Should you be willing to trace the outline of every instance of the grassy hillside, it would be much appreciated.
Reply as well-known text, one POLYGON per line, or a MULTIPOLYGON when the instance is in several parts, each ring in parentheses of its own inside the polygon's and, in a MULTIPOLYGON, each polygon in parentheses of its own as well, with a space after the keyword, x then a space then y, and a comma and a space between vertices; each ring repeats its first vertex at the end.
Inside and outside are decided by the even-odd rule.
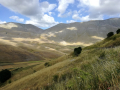
POLYGON ((60 56, 64 54, 61 53, 56 51, 52 51, 52 53, 50 50, 46 50, 42 49, 43 48, 38 49, 32 46, 28 46, 23 44, 22 46, 22 44, 18 46, 14 46, 5 44, 4 43, 0 43, 0 63, 2 62, 6 63, 7 62, 20 62, 31 61, 35 61, 48 59, 52 59, 60 57, 60 56))
POLYGON ((25 61, 40 60, 44 60, 44 58, 40 56, 26 50, 16 47, 8 45, 2 44, 0 44, 0 62, 21 62, 25 61))
POLYGON ((120 34, 116 34, 112 36, 112 37, 104 39, 105 40, 95 43, 96 44, 83 48, 86 49, 99 48, 110 48, 115 47, 120 45, 120 34))
POLYGON ((119 90, 120 88, 120 45, 118 41, 120 40, 120 34, 118 34, 113 36, 95 44, 91 46, 84 48, 82 52, 78 57, 74 57, 70 55, 65 55, 57 59, 45 60, 33 66, 20 69, 17 71, 12 70, 12 71, 14 74, 11 79, 10 79, 12 83, 8 83, 8 81, 7 80, 6 85, 1 87, 0 90, 46 90, 109 90, 107 89, 114 90, 119 90), (46 61, 49 65, 50 66, 45 66, 46 61))

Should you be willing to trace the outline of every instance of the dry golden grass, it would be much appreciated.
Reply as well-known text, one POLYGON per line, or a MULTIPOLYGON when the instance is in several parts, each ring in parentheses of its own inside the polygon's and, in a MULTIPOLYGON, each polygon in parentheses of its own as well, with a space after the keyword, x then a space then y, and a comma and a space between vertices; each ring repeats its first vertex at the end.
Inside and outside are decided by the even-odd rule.
MULTIPOLYGON (((64 82, 60 82, 55 84, 53 80, 53 75, 59 75, 59 76, 63 74, 68 73, 70 72, 73 76, 73 78, 68 80, 68 87, 70 83, 72 83, 76 83, 77 85, 76 76, 73 75, 76 73, 73 73, 73 68, 75 68, 79 70, 86 70, 87 67, 85 66, 88 66, 88 68, 86 72, 91 73, 92 73, 93 70, 97 75, 96 71, 98 72, 99 76, 100 77, 105 79, 106 78, 104 74, 104 70, 111 71, 111 68, 115 67, 116 68, 120 68, 120 63, 118 62, 119 58, 119 56, 117 56, 120 52, 120 47, 118 47, 113 49, 109 49, 99 50, 93 49, 89 51, 87 50, 83 51, 79 57, 69 57, 66 55, 57 59, 51 60, 45 60, 47 61, 43 62, 41 62, 41 64, 36 66, 31 69, 31 68, 24 70, 24 71, 17 74, 16 75, 14 78, 16 77, 17 78, 21 76, 22 74, 24 75, 20 77, 22 78, 12 82, 12 83, 5 86, 0 89, 1 90, 27 90, 31 89, 35 90, 39 89, 44 86, 48 86, 52 84, 54 85, 54 90, 65 90, 65 86, 64 82), (106 56, 104 64, 101 66, 99 62, 97 61, 102 52, 103 52, 105 51, 106 56), (48 62, 53 66, 45 67, 44 64, 46 62, 48 62), (35 70, 38 72, 33 73, 33 70, 35 70), (112 59, 114 59, 115 62, 113 63, 112 59), (92 65, 92 70, 91 68, 92 65), (115 54, 114 56, 114 52, 115 54), (25 78, 24 76, 25 74, 25 78), (108 59, 110 60, 107 60, 108 59)), ((116 80, 114 78, 114 85, 118 84, 116 80)), ((73 85, 74 90, 78 88, 76 84, 74 87, 74 84, 73 85)), ((102 88, 102 83, 104 84, 103 82, 98 85, 102 88)), ((10 79, 13 80, 12 78, 10 79)))
MULTIPOLYGON (((52 82, 52 76, 57 73, 64 72, 59 70, 64 67, 65 67, 65 66, 70 64, 71 63, 69 59, 68 60, 62 61, 49 67, 45 68, 44 64, 39 65, 33 68, 36 69, 34 68, 38 68, 42 67, 42 69, 34 73, 22 78, 21 79, 16 81, 12 83, 10 84, 12 85, 9 84, 2 88, 0 89, 8 90, 12 89, 13 90, 17 90, 19 88, 20 89, 24 89, 32 87, 30 88, 34 87, 35 88, 39 87, 38 88, 42 87, 42 86, 52 82)), ((26 70, 29 72, 30 72, 30 69, 26 70)))
POLYGON ((0 43, 0 62, 18 62, 31 61, 35 61, 48 59, 52 59, 57 58, 63 55, 64 54, 56 51, 45 50, 43 49, 38 49, 34 47, 28 47, 24 45, 19 45, 21 46, 15 47, 13 46, 0 43))
POLYGON ((40 60, 44 60, 44 58, 36 54, 25 50, 20 48, 8 45, 0 44, 0 62, 18 62, 29 61, 40 60))
MULTIPOLYGON (((105 49, 105 48, 100 49, 96 48, 92 48, 88 50, 83 50, 81 54, 77 57, 69 56, 71 55, 65 55, 56 59, 47 59, 43 61, 45 62, 40 62, 39 65, 36 65, 32 67, 25 69, 16 73, 11 79, 12 83, 6 85, 0 88, 0 90, 107 90, 107 88, 113 89, 116 88, 120 88, 120 46, 113 48, 109 48, 105 49), (58 82, 55 82, 53 79, 54 74, 55 75, 58 75, 58 82), (50 65, 49 67, 45 67, 44 65, 47 61, 50 65), (66 75, 66 79, 64 80, 61 79, 62 75, 66 75), (45 88, 49 87, 48 88, 48 89, 45 88), (36 72, 33 71, 35 70, 36 72)), ((105 43, 103 42, 102 42, 103 44, 105 43)))

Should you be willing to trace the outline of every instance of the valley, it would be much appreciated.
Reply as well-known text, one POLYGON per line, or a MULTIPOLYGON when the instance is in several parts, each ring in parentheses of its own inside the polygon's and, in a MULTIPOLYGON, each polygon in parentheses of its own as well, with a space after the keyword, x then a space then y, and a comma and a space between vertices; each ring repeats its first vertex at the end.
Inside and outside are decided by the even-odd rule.
POLYGON ((112 19, 102 20, 90 21, 81 23, 77 22, 68 24, 61 23, 46 30, 41 29, 29 24, 11 23, 0 24, 0 70, 7 69, 11 71, 12 77, 2 84, 0 82, 0 90, 107 90, 108 88, 112 88, 109 90, 119 90, 120 86, 120 34, 116 34, 116 30, 120 27, 119 22, 120 24, 120 18, 110 18, 112 19), (78 47, 82 47, 82 52, 77 56, 74 55, 74 48, 78 47), (108 32, 114 32, 114 35, 106 39, 108 32))

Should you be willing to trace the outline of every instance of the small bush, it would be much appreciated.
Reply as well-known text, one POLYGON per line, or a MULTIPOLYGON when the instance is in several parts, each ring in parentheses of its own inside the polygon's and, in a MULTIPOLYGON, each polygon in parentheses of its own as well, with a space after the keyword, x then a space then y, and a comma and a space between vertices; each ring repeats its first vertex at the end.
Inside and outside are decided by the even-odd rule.
POLYGON ((66 76, 66 74, 62 74, 61 76, 61 80, 65 81, 66 79, 67 74, 66 76))
POLYGON ((118 35, 120 33, 120 29, 119 28, 116 32, 118 35))
POLYGON ((44 65, 44 66, 49 67, 50 65, 49 61, 48 63, 47 61, 44 65))
POLYGON ((9 79, 10 77, 11 79, 11 72, 9 70, 5 69, 6 70, 2 70, 0 73, 0 82, 3 83, 9 79))
POLYGON ((107 38, 108 38, 114 35, 114 32, 110 32, 107 34, 107 38))
POLYGON ((36 71, 37 70, 34 70, 34 74, 36 71))
POLYGON ((11 80, 9 80, 8 83, 11 83, 11 80))
POLYGON ((81 53, 82 49, 81 47, 77 47, 79 48, 75 48, 74 51, 74 55, 77 56, 81 53))
POLYGON ((59 75, 58 77, 58 75, 54 75, 53 77, 53 81, 58 82, 59 75))

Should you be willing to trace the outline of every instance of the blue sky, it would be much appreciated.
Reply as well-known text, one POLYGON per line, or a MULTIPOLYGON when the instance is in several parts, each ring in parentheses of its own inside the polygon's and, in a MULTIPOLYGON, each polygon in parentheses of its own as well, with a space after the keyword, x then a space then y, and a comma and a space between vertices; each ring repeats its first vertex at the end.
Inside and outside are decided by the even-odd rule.
POLYGON ((110 18, 119 18, 120 16, 120 0, 0 0, 0 24, 8 22, 14 22, 26 24, 32 24, 39 27, 43 29, 46 29, 51 27, 57 24, 61 23, 65 23, 82 22, 92 20, 102 20, 110 18))

